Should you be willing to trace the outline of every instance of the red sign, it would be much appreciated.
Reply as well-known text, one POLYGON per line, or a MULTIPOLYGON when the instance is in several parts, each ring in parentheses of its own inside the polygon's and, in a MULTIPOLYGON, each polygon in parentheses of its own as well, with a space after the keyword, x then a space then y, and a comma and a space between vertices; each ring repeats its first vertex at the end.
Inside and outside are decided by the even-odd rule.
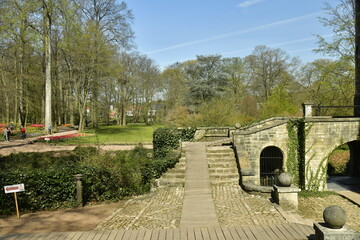
POLYGON ((4 186, 5 193, 9 193, 20 192, 26 191, 25 190, 24 184, 18 184, 14 185, 4 186))

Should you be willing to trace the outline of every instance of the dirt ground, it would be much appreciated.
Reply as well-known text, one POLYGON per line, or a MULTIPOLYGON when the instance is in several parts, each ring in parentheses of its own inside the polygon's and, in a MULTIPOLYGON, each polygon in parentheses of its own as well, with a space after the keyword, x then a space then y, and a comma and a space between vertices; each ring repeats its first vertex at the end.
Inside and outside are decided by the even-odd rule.
POLYGON ((18 219, 16 215, 4 218, 0 218, 0 234, 19 233, 51 232, 81 231, 94 230, 99 223, 109 217, 119 208, 125 205, 126 201, 125 200, 115 203, 88 206, 82 208, 70 209, 66 209, 55 211, 46 211, 21 215, 18 219))

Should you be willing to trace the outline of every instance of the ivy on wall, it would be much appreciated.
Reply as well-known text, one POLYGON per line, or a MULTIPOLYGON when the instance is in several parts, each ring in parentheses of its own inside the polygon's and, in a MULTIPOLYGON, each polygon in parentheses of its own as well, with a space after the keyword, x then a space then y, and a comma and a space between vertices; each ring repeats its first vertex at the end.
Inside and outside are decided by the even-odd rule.
POLYGON ((302 189, 306 189, 305 182, 306 176, 307 170, 306 172, 305 155, 305 140, 311 129, 312 124, 308 123, 305 123, 304 119, 290 119, 287 124, 288 138, 287 145, 288 149, 287 170, 293 177, 294 184, 302 189))

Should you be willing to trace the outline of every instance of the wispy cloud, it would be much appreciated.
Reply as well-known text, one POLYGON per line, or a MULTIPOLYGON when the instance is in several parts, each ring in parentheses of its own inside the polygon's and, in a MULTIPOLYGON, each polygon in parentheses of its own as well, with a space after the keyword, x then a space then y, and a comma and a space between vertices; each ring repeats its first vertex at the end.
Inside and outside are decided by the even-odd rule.
MULTIPOLYGON (((298 39, 290 41, 278 42, 280 43, 267 44, 268 47, 276 47, 288 45, 309 41, 311 41, 317 39, 317 37, 310 37, 308 38, 298 39)), ((238 53, 247 52, 254 50, 254 48, 246 48, 248 49, 244 49, 233 51, 223 52, 220 54, 225 55, 230 55, 238 53)), ((293 53, 305 51, 312 50, 312 48, 310 49, 304 49, 289 51, 286 53, 293 53)), ((333 34, 325 34, 327 35, 323 35, 320 37, 327 38, 333 36, 333 34)))
POLYGON ((243 2, 237 5, 237 6, 242 8, 246 8, 261 2, 266 1, 264 0, 247 0, 243 2))
POLYGON ((299 21, 316 16, 317 16, 322 12, 317 12, 313 13, 297 17, 287 19, 267 24, 261 25, 246 29, 238 31, 222 34, 202 39, 195 40, 182 43, 167 47, 150 51, 145 53, 145 54, 149 55, 176 49, 203 43, 221 39, 227 38, 244 34, 261 30, 263 30, 274 27, 288 24, 299 21))

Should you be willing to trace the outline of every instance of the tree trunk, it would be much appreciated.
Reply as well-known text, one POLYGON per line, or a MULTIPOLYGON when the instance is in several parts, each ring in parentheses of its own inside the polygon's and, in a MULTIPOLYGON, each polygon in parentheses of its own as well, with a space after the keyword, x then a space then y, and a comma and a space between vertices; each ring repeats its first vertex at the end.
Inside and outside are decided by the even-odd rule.
POLYGON ((356 0, 355 3, 355 87, 354 106, 355 104, 354 112, 354 116, 359 117, 360 115, 360 108, 357 106, 360 106, 360 0, 356 0))
POLYGON ((46 66, 45 73, 45 131, 47 130, 48 126, 52 126, 52 98, 51 73, 51 59, 52 55, 51 48, 51 17, 49 11, 44 9, 45 13, 44 12, 45 22, 45 68, 46 66))

